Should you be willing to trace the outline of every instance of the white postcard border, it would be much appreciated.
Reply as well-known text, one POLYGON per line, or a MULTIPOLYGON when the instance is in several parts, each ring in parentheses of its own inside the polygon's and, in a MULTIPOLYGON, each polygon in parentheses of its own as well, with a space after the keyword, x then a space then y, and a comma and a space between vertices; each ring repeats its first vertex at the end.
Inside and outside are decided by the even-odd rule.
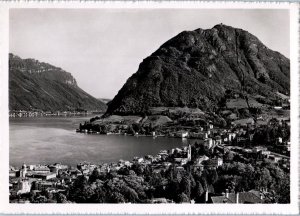
POLYGON ((299 51, 298 12, 298 5, 294 3, 268 3, 250 2, 246 3, 238 2, 182 2, 184 1, 165 2, 62 2, 55 1, 49 2, 32 2, 25 2, 0 3, 0 72, 0 153, 0 204, 0 213, 11 214, 18 214, 22 213, 33 214, 89 214, 152 214, 255 214, 299 214, 298 200, 299 188, 298 182, 299 176, 299 104, 299 70, 298 55, 299 51), (143 9, 150 8, 216 8, 245 9, 249 8, 266 9, 290 9, 290 37, 291 83, 291 141, 292 145, 291 158, 291 204, 256 204, 252 205, 242 204, 170 204, 159 204, 158 206, 154 204, 38 204, 9 204, 8 178, 9 156, 8 103, 8 36, 9 28, 8 24, 9 8, 139 8, 143 9))

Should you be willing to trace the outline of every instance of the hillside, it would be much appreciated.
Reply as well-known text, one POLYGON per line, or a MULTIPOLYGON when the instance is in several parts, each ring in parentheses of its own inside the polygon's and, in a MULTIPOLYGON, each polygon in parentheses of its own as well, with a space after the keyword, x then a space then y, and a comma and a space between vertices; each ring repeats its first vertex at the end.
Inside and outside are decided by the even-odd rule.
POLYGON ((289 60, 278 52, 270 50, 256 37, 248 32, 243 30, 221 24, 207 30, 197 29, 193 31, 186 31, 182 32, 162 45, 160 48, 140 63, 138 70, 130 77, 111 102, 108 103, 107 115, 114 114, 124 115, 133 114, 140 114, 148 111, 153 107, 184 107, 199 108, 204 111, 212 111, 218 108, 223 101, 227 99, 241 98, 243 99, 259 97, 262 98, 258 103, 267 103, 272 105, 279 97, 278 93, 283 94, 288 96, 290 89, 290 65, 289 60))
POLYGON ((26 110, 39 109, 45 111, 64 111, 68 110, 73 111, 93 110, 104 111, 106 110, 106 104, 98 100, 87 93, 77 86, 77 83, 74 77, 69 73, 55 66, 32 59, 22 59, 19 57, 9 53, 9 110, 26 110))

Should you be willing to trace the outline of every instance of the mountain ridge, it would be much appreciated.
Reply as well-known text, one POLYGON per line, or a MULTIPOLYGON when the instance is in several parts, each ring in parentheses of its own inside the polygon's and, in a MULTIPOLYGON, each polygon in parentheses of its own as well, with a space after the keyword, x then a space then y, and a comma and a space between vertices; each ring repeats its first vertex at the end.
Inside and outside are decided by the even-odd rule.
POLYGON ((78 111, 91 110, 106 111, 106 105, 81 89, 77 84, 76 80, 71 73, 67 72, 60 68, 47 63, 32 59, 23 59, 11 53, 9 55, 9 106, 10 110, 25 110, 40 109, 46 111, 56 111, 76 110, 78 111))

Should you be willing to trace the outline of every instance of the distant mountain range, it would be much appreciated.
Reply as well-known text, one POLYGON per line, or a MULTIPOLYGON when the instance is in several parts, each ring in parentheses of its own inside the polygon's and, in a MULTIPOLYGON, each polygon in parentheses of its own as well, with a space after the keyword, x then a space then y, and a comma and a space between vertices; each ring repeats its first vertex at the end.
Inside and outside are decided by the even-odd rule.
POLYGON ((72 74, 52 65, 33 59, 23 59, 13 54, 9 54, 9 110, 30 110, 37 109, 45 111, 77 111, 92 110, 105 111, 107 107, 105 103, 93 97, 80 88, 72 74))
POLYGON ((259 103, 272 104, 277 100, 280 93, 289 96, 290 88, 290 60, 278 52, 270 50, 255 36, 244 30, 220 24, 206 30, 200 29, 182 32, 162 45, 159 49, 142 61, 136 73, 131 76, 117 94, 112 101, 108 103, 107 115, 114 114, 126 115, 129 114, 139 114, 147 111, 152 107, 197 107, 204 111, 211 111, 217 108, 224 99, 232 97, 249 98, 252 100, 260 99, 259 103))
POLYGON ((98 100, 99 100, 106 104, 111 101, 111 99, 103 98, 98 98, 98 100))

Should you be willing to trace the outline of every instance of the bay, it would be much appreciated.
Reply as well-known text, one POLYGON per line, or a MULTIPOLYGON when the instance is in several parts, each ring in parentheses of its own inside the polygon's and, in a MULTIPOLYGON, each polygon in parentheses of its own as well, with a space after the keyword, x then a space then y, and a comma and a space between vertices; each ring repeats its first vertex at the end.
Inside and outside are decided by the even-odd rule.
POLYGON ((139 137, 119 135, 99 135, 76 133, 75 130, 81 122, 87 121, 91 117, 41 117, 39 118, 28 118, 10 119, 9 130, 9 157, 10 165, 20 167, 23 163, 30 164, 49 164, 59 162, 63 164, 74 166, 79 163, 85 161, 97 164, 104 162, 116 162, 120 159, 128 160, 132 160, 134 156, 142 156, 150 154, 155 155, 161 150, 185 146, 187 142, 179 138, 151 137, 139 137))

